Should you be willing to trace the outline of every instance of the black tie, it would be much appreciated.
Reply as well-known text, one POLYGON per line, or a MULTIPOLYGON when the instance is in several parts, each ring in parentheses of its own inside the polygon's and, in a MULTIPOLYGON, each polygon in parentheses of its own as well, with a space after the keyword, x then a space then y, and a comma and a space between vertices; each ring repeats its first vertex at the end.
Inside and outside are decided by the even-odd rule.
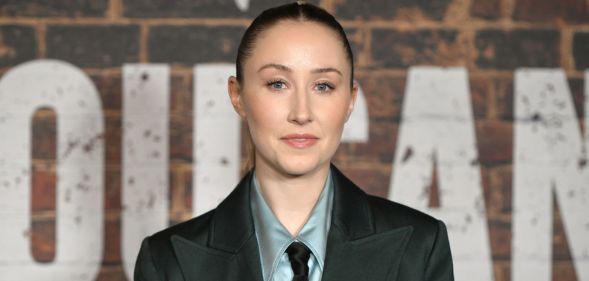
POLYGON ((310 257, 310 251, 303 243, 299 242, 293 242, 287 249, 286 251, 288 255, 290 260, 294 275, 292 281, 308 281, 309 269, 308 264, 307 264, 310 257))

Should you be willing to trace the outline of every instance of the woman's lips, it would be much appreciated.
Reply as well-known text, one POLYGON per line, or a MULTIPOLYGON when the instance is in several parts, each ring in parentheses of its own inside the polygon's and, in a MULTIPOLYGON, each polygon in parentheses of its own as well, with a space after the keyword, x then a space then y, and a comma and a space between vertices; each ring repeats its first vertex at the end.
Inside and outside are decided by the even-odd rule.
POLYGON ((290 146, 301 149, 309 147, 313 145, 317 142, 319 138, 311 134, 291 134, 281 137, 281 140, 290 146))

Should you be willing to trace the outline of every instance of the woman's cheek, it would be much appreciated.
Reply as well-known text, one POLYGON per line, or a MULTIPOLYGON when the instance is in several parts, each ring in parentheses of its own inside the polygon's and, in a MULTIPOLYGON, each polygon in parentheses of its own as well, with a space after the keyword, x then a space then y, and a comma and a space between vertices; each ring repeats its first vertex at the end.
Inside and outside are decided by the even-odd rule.
POLYGON ((270 104, 260 99, 252 109, 250 117, 250 124, 257 128, 256 129, 257 133, 262 134, 269 134, 276 131, 279 127, 276 123, 280 121, 280 110, 276 110, 279 106, 276 104, 270 104))

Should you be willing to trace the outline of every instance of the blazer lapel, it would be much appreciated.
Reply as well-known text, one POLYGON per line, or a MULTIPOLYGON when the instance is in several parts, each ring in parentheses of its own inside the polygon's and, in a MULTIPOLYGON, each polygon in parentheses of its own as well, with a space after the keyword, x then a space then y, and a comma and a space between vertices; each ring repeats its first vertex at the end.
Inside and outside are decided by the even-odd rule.
POLYGON ((325 266, 322 280, 326 281, 395 280, 406 245, 412 233, 412 227, 408 226, 380 232, 375 232, 374 219, 371 212, 367 196, 363 191, 350 181, 332 165, 332 173, 334 181, 334 204, 332 214, 332 222, 328 236, 325 266))
POLYGON ((256 261, 259 260, 256 238, 253 236, 247 241, 242 250, 237 253, 233 254, 200 245, 179 236, 173 236, 172 243, 178 259, 179 264, 186 281, 196 280, 201 281, 232 281, 236 280, 251 281, 260 281, 262 274, 256 261))
POLYGON ((206 244, 193 241, 188 238, 177 236, 171 237, 171 242, 178 259, 179 265, 186 280, 213 281, 235 280, 252 281, 258 281, 262 280, 261 266, 257 241, 254 229, 250 206, 250 192, 251 172, 242 179, 242 180, 228 197, 220 203, 215 210, 210 223, 208 239, 206 244))
MULTIPOLYGON (((407 243, 412 233, 412 226, 376 232, 368 200, 367 195, 350 181, 332 165, 332 174, 334 182, 334 201, 331 226, 328 235, 324 272, 322 280, 327 281, 395 280, 407 243)), ((250 192, 251 172, 242 179, 234 190, 215 210, 210 223, 207 243, 192 240, 186 237, 172 236, 171 241, 181 269, 186 281, 196 280, 203 281, 227 281, 231 280, 250 281, 263 281, 257 241, 255 234, 250 206, 250 192)))
POLYGON ((338 229, 330 232, 328 240, 327 251, 324 272, 322 279, 324 281, 357 281, 366 280, 374 281, 395 280, 397 275, 398 271, 407 242, 412 232, 412 228, 409 226, 354 240, 345 240, 345 235, 338 229))

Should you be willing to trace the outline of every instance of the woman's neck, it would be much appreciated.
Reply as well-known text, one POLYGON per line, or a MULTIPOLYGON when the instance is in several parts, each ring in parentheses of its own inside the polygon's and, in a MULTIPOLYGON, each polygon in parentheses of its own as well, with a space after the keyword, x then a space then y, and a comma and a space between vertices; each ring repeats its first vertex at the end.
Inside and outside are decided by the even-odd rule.
POLYGON ((321 167, 307 174, 295 176, 282 173, 272 168, 261 163, 256 163, 256 178, 259 184, 262 195, 276 217, 284 225, 291 235, 295 236, 302 228, 306 222, 322 191, 329 172, 329 162, 325 167, 321 167))

